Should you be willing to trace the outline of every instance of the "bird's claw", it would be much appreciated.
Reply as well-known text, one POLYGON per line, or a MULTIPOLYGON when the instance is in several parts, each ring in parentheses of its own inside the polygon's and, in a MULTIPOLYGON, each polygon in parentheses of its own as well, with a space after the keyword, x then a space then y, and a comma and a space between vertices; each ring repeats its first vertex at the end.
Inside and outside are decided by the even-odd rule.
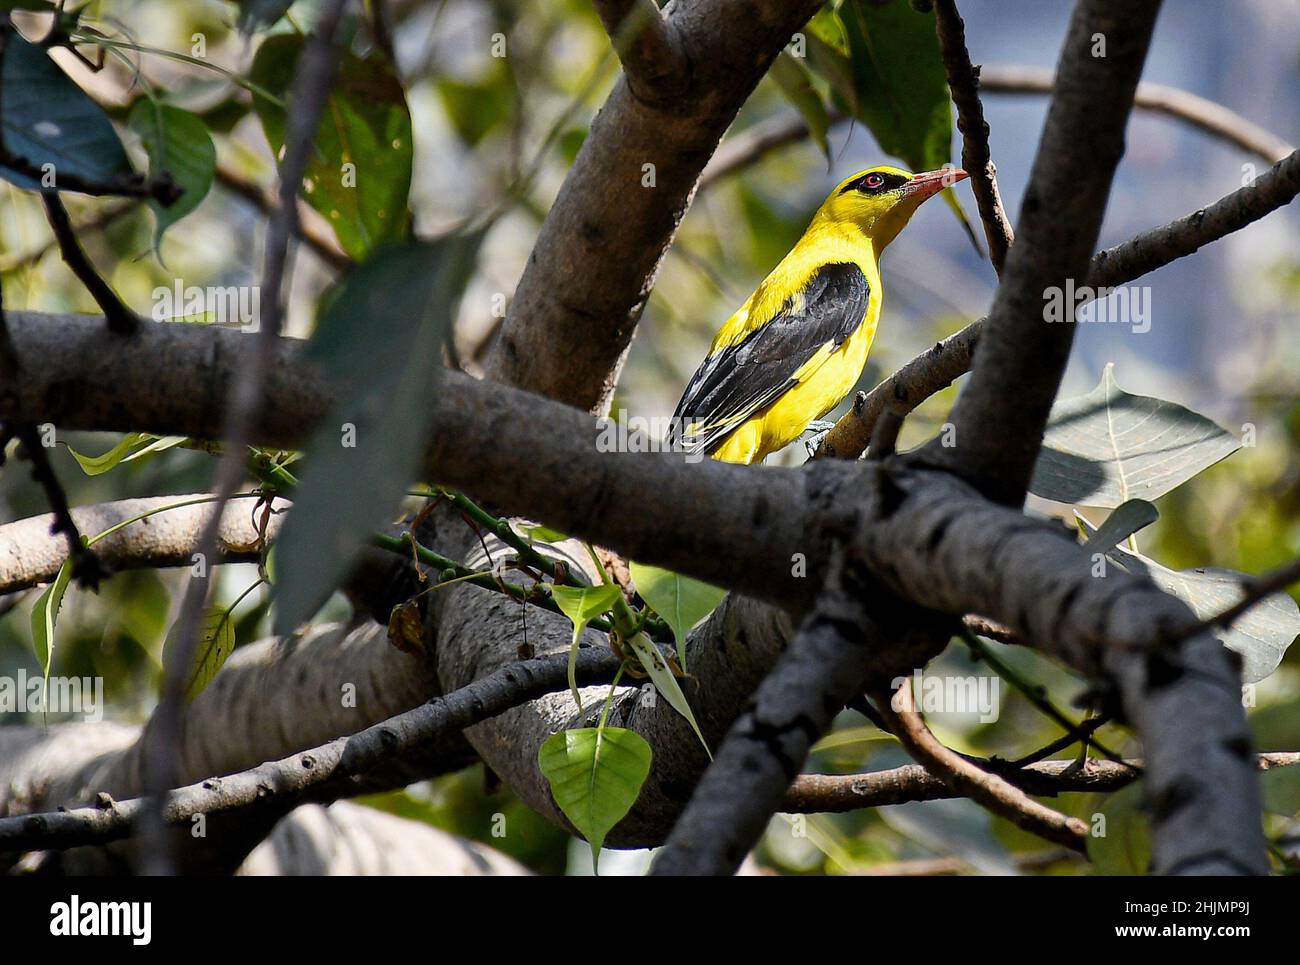
POLYGON ((804 442, 809 460, 814 457, 823 440, 835 425, 833 421, 821 420, 810 422, 804 433, 809 435, 804 442))

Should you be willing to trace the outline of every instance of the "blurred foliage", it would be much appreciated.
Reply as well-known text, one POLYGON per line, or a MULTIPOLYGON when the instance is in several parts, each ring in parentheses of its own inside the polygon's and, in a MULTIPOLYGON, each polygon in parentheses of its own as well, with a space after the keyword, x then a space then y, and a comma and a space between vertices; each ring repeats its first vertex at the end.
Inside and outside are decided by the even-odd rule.
MULTIPOLYGON (((497 203, 531 166, 537 171, 525 195, 494 223, 455 323, 454 355, 471 370, 528 258, 532 240, 618 71, 589 0, 531 4, 518 0, 390 0, 387 32, 361 20, 348 24, 355 64, 394 63, 410 125, 409 190, 398 199, 423 237, 460 223, 497 203)), ((830 127, 825 151, 809 141, 766 154, 735 176, 699 192, 658 278, 615 402, 635 413, 667 414, 718 325, 795 241, 830 183, 892 153, 912 166, 937 166, 950 159, 951 115, 934 107, 934 64, 921 63, 923 101, 907 130, 889 130, 889 74, 908 70, 929 44, 914 5, 845 1, 821 14, 810 29, 807 59, 760 83, 728 136, 798 107, 817 127, 828 105, 853 113, 860 123, 830 127), (908 57, 862 59, 874 18, 906 17, 910 40, 884 52, 908 57)), ((87 252, 127 302, 146 313, 158 287, 257 284, 264 213, 231 186, 238 180, 270 187, 277 160, 246 86, 255 58, 268 42, 287 47, 316 14, 313 1, 179 4, 165 0, 96 0, 82 19, 106 35, 107 67, 96 76, 61 50, 57 63, 102 103, 137 171, 150 170, 149 127, 127 121, 142 104, 204 124, 220 165, 211 188, 154 246, 156 225, 144 204, 70 196, 67 202, 87 252), (261 29, 247 41, 235 27, 241 13, 261 29)), ((1189 351, 1174 359, 1142 357, 1148 343, 1107 332, 1107 359, 1120 358, 1126 386, 1203 412, 1238 438, 1251 425, 1251 443, 1157 500, 1160 520, 1137 535, 1142 553, 1173 569, 1210 566, 1257 574, 1300 555, 1300 364, 1290 325, 1300 304, 1300 260, 1295 257, 1296 216, 1284 213, 1234 239, 1236 262, 1206 249, 1188 288, 1201 314, 1158 321, 1206 340, 1208 363, 1189 351)), ((952 857, 965 872, 1088 873, 1089 868, 964 800, 843 814, 774 819, 758 854, 760 864, 784 874, 863 873, 882 866, 952 857)), ((54 673, 103 677, 110 719, 143 721, 155 701, 163 645, 179 602, 179 572, 113 574, 97 595, 70 587, 58 621, 54 673)), ((861 385, 865 388, 986 309, 994 278, 942 211, 925 211, 884 260, 887 300, 878 340, 861 385)), ((364 802, 489 844, 547 874, 573 869, 568 836, 536 815, 478 767, 364 802)), ((36 197, 6 183, 0 189, 0 275, 8 309, 94 312, 95 304, 61 264, 36 197)), ((154 452, 92 477, 83 473, 67 447, 94 454, 111 450, 121 438, 70 433, 51 456, 74 506, 127 497, 200 491, 209 484, 212 456, 180 447, 154 452)), ((931 715, 937 735, 961 752, 1015 759, 1058 738, 1062 732, 1021 693, 1004 685, 996 721, 955 714, 931 715)), ((1066 794, 1048 803, 1091 822, 1104 815, 1108 833, 1095 850, 1096 872, 1142 871, 1148 847, 1138 788, 1111 795, 1066 794)), ((1300 651, 1292 647, 1277 671, 1256 686, 1249 720, 1262 750, 1300 750, 1300 651)), ((854 773, 906 763, 894 740, 847 711, 807 764, 814 773, 854 773)), ((991 644, 997 656, 1080 720, 1085 681, 1033 651, 991 644)), ((309 335, 337 276, 304 246, 297 260, 287 331, 309 335)), ((0 618, 0 674, 39 673, 29 623, 38 590, 0 618)), ((1264 779, 1270 835, 1293 834, 1300 811, 1300 767, 1269 772, 1264 779)), ((45 512, 44 496, 12 462, 0 477, 0 521, 45 512)), ((233 612, 236 647, 269 632, 269 592, 258 586, 233 612)), ((955 387, 931 399, 906 421, 901 443, 916 445, 940 430, 955 395, 955 387)), ((1201 149, 1158 177, 1179 192, 1197 191, 1210 161, 1201 149)), ((216 604, 228 607, 259 578, 255 566, 239 565, 221 574, 216 604)), ((959 642, 928 669, 934 675, 988 675, 959 642)), ((996 153, 1035 139, 1041 111, 1019 128, 1001 128, 991 109, 996 153)), ((1108 724, 1097 737, 1121 754, 1138 752, 1126 730, 1108 724)), ((43 35, 48 15, 18 12, 14 20, 29 40, 43 35)), ((1181 197, 1174 211, 1140 208, 1151 224, 1185 212, 1181 197)), ((1069 519, 1070 507, 1035 501, 1030 508, 1069 519)), ((371 247, 360 233, 339 238, 356 255, 371 247)), ((336 596, 321 619, 350 615, 336 596)), ((8 714, 4 726, 40 721, 8 714)), ((801 461, 799 445, 776 461, 801 461)), ((1166 275, 1149 279, 1160 299, 1166 275)), ((1079 384, 1096 383, 1098 365, 1079 384)), ((96 54, 83 34, 78 49, 96 54)))

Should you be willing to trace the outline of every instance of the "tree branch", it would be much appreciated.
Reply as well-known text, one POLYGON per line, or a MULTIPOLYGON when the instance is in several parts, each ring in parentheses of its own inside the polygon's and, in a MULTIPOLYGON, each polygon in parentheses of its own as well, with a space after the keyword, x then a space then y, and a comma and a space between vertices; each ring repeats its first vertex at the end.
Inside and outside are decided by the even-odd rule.
POLYGON ((884 687, 879 689, 877 705, 905 749, 928 770, 954 791, 966 796, 1020 828, 1054 843, 1086 855, 1087 825, 1079 819, 1068 817, 1031 799, 1023 790, 996 774, 985 770, 943 745, 927 727, 914 705, 910 679, 905 679, 896 692, 884 687))
MULTIPOLYGON (((962 795, 921 765, 913 764, 880 771, 846 775, 800 775, 785 794, 781 809, 785 813, 839 813, 911 802, 950 799, 962 795)), ((1136 759, 1119 762, 1090 759, 1079 769, 1074 761, 1038 761, 1021 769, 1001 769, 997 773, 1011 783, 1035 796, 1049 796, 1069 792, 1109 792, 1128 786, 1140 777, 1143 760, 1136 759)), ((1300 765, 1300 752, 1275 752, 1256 755, 1258 770, 1300 765)))
POLYGON ((652 104, 674 99, 688 88, 690 64, 683 52, 674 22, 664 17, 654 0, 593 0, 593 4, 622 63, 630 88, 639 100, 652 104))
POLYGON ((651 868, 652 876, 732 874, 759 838, 811 749, 852 695, 861 691, 866 677, 890 679, 906 667, 922 664, 941 649, 947 640, 933 620, 908 619, 878 589, 860 582, 860 575, 845 573, 825 589, 813 611, 729 732, 651 868), (891 614, 890 626, 881 626, 867 610, 891 614))
POLYGON ((990 259, 997 273, 1001 275, 1007 251, 1014 240, 1014 233, 1002 204, 996 177, 996 168, 990 156, 988 124, 985 120, 979 94, 979 69, 972 66, 965 39, 964 23, 954 0, 938 0, 935 4, 936 28, 952 98, 957 110, 957 126, 963 136, 962 167, 969 173, 989 248, 990 259))
MULTIPOLYGON (((1134 106, 1188 123, 1211 135, 1274 164, 1296 150, 1295 146, 1223 105, 1178 88, 1145 80, 1138 85, 1134 106)), ((994 65, 981 68, 979 80, 981 90, 999 94, 1050 94, 1056 85, 1052 69, 1020 65, 994 65)))
MULTIPOLYGON (((212 513, 211 494, 185 494, 172 496, 129 499, 70 510, 76 529, 92 537, 144 514, 154 514, 95 543, 95 550, 102 563, 112 570, 192 565, 203 526, 212 513), (179 503, 188 503, 202 499, 208 502, 166 509, 179 503)), ((66 543, 50 538, 55 516, 47 514, 0 525, 0 595, 52 581, 68 556, 66 543)), ((250 511, 253 501, 240 501, 226 506, 218 533, 217 562, 240 562, 257 560, 260 551, 258 522, 250 511)), ((290 504, 277 499, 265 533, 267 541, 276 537, 282 517, 276 514, 290 504)))
MULTIPOLYGON (((1283 139, 1222 105, 1175 87, 1144 81, 1139 84, 1133 104, 1139 109, 1161 114, 1190 125, 1209 135, 1257 156, 1272 166, 1296 149, 1283 139)), ((755 124, 723 141, 704 171, 698 189, 704 191, 722 179, 760 160, 772 151, 807 138, 810 132, 801 115, 789 112, 755 124)), ((1054 74, 1051 70, 1019 65, 981 65, 979 69, 978 90, 993 94, 1050 94, 1054 88, 1054 74)), ((850 118, 832 110, 830 118, 832 124, 842 123, 850 118)))
POLYGON ((119 334, 130 334, 138 328, 140 318, 125 305, 111 287, 98 273, 78 241, 67 211, 59 195, 54 192, 42 192, 41 196, 47 213, 47 218, 66 264, 95 300, 104 314, 110 329, 119 334))
MULTIPOLYGON (((1300 192, 1300 151, 1293 152, 1253 182, 1206 207, 1092 256, 1084 285, 1094 290, 1128 283, 1247 226, 1291 202, 1300 192)), ((879 415, 887 406, 907 413, 969 371, 987 319, 979 319, 914 358, 866 394, 859 394, 852 407, 828 434, 819 453, 841 458, 856 458, 865 450, 879 415)))
MULTIPOLYGON (((554 656, 521 662, 480 679, 465 688, 374 725, 350 737, 339 738, 321 746, 241 772, 211 778, 167 793, 162 810, 168 826, 181 826, 200 813, 212 818, 238 812, 239 820, 267 826, 301 803, 326 801, 372 789, 366 775, 394 757, 417 750, 526 701, 567 687, 567 656, 554 656)), ((145 806, 143 798, 117 802, 109 799, 98 805, 0 819, 0 851, 63 849, 86 845, 100 845, 126 837, 145 806)), ((586 650, 579 654, 577 677, 586 683, 611 680, 620 661, 608 650, 586 650)))
POLYGON ((950 417, 959 443, 952 448, 930 447, 931 459, 970 480, 989 497, 1010 505, 1021 505, 1073 341, 1074 324, 1045 324, 1043 310, 1045 292, 1085 276, 1099 231, 1114 174, 1124 150, 1124 132, 1160 5, 1159 0, 1078 0, 1063 47, 1055 87, 1017 226, 1018 244, 1011 250, 986 326, 971 380, 956 402, 950 417), (1094 51, 1097 43, 1104 43, 1104 57, 1094 51), (1016 385, 1015 393, 1005 391, 1009 382, 1016 385))
MULTIPOLYGON (((647 105, 621 79, 594 120, 587 138, 544 222, 507 317, 484 363, 490 378, 600 413, 607 407, 626 352, 663 257, 692 198, 701 171, 738 110, 792 34, 818 9, 822 0, 717 0, 711 3, 675 3, 663 20, 664 30, 675 36, 690 66, 689 85, 676 97, 647 105)), ((622 0, 611 8, 629 6, 622 0)))

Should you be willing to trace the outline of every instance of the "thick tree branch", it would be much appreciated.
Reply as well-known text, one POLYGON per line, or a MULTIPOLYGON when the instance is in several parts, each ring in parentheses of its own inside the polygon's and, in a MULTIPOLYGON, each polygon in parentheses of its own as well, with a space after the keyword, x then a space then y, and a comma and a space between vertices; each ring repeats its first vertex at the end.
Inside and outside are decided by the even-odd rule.
POLYGON ((948 613, 987 613, 1092 679, 1112 682, 1128 722, 1136 728, 1146 747, 1146 789, 1155 828, 1155 868, 1161 873, 1263 873, 1267 868, 1259 813, 1259 791, 1253 768, 1236 663, 1218 641, 1207 633, 1186 635, 1198 622, 1189 607, 1146 582, 1112 570, 1100 579, 1092 575, 1088 554, 1070 531, 975 498, 973 490, 947 474, 901 467, 909 461, 907 455, 889 463, 866 462, 862 485, 876 493, 870 498, 877 511, 862 514, 859 535, 867 566, 900 596, 924 607, 948 613))
POLYGON ((911 619, 872 585, 861 582, 861 575, 849 572, 836 577, 734 725, 651 868, 652 875, 732 874, 757 841, 812 748, 850 697, 861 691, 870 674, 875 684, 896 676, 907 667, 923 664, 947 643, 934 620, 911 619), (867 611, 890 614, 892 625, 882 626, 867 611))
POLYGON ((1046 293, 1086 274, 1104 214, 1113 176, 1124 151, 1124 132, 1161 3, 1157 0, 1078 0, 1063 47, 1055 87, 1018 222, 1018 244, 1012 248, 984 332, 970 383, 959 397, 950 416, 959 442, 949 450, 932 447, 931 458, 971 480, 992 499, 1018 506, 1022 502, 1075 334, 1073 324, 1047 324, 1042 310, 1046 293))
POLYGON ((957 126, 963 137, 962 163, 970 177, 989 248, 990 259, 997 273, 1001 275, 1007 251, 1014 239, 1014 233, 1002 204, 994 165, 989 151, 989 129, 979 95, 979 69, 972 65, 966 44, 964 24, 954 0, 938 0, 935 4, 936 28, 952 98, 957 110, 957 126))
MULTIPOLYGON (((600 423, 578 410, 526 393, 447 371, 441 384, 425 471, 427 478, 464 490, 508 514, 543 518, 561 530, 625 551, 630 558, 695 572, 701 578, 797 608, 810 602, 838 515, 853 497, 836 484, 853 473, 852 467, 827 460, 812 473, 732 466, 709 460, 689 465, 680 454, 610 451, 600 423), (645 527, 642 514, 607 511, 613 506, 672 507, 673 531, 645 527), (795 553, 805 554, 810 566, 807 579, 792 575, 790 561, 795 553), (804 520, 796 508, 814 502, 822 508, 819 520, 804 520), (667 503, 661 482, 671 477, 676 497, 667 503), (559 486, 571 487, 566 499, 556 499, 559 486)), ((10 329, 24 369, 10 404, 0 396, 0 419, 9 416, 6 406, 19 403, 35 418, 64 428, 145 431, 202 438, 219 438, 227 393, 242 356, 240 340, 252 338, 236 331, 178 324, 150 323, 130 338, 109 336, 96 316, 56 315, 10 313, 10 329)), ((284 448, 297 447, 327 410, 336 389, 298 357, 302 342, 285 338, 277 344, 252 432, 257 443, 284 448)))
POLYGON ((638 99, 649 104, 673 100, 688 88, 690 64, 682 49, 675 22, 664 17, 654 0, 593 0, 593 4, 619 56, 632 91, 638 99))
POLYGON ((486 370, 493 379, 600 413, 608 404, 636 324, 655 281, 656 271, 692 198, 699 175, 724 132, 777 53, 820 5, 820 0, 716 0, 710 3, 676 3, 663 19, 663 30, 675 37, 689 66, 689 85, 674 99, 647 104, 621 79, 597 117, 543 225, 509 313, 486 360, 486 370))

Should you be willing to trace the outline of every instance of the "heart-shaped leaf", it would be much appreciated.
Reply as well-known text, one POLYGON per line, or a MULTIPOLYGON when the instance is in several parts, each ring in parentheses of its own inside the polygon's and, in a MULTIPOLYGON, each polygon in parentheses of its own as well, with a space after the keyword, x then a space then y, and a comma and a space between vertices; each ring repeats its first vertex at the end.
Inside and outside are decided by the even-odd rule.
POLYGON ((167 172, 182 190, 181 196, 170 206, 165 207, 155 200, 149 202, 156 219, 155 247, 159 244, 166 229, 197 208, 209 191, 214 179, 217 160, 216 150, 205 124, 198 116, 179 108, 144 98, 137 102, 130 115, 129 126, 140 138, 149 157, 149 173, 152 178, 167 172))
POLYGON ((604 727, 572 729, 551 735, 539 750, 539 768, 550 784, 553 797, 563 813, 591 845, 594 864, 598 862, 600 848, 609 832, 628 812, 636 800, 650 770, 652 754, 649 744, 636 732, 621 728, 604 727))
MULTIPOLYGON (((56 175, 73 176, 89 182, 109 183, 134 173, 126 153, 106 113, 64 73, 43 48, 26 40, 8 24, 3 29, 5 41, 0 89, 0 120, 6 152, 24 160, 29 168, 39 169, 51 164, 56 175)), ((24 189, 41 190, 39 179, 0 165, 0 176, 24 189)))
POLYGON ((1210 420, 1175 403, 1125 392, 1115 382, 1112 363, 1107 365, 1099 385, 1085 396, 1058 401, 1053 408, 1029 491, 1054 501, 1098 507, 1115 507, 1135 497, 1153 501, 1241 447, 1238 440, 1210 420))
POLYGON ((568 672, 570 689, 578 709, 579 719, 582 719, 583 709, 580 693, 576 681, 576 663, 581 635, 588 623, 615 605, 621 591, 616 584, 602 584, 594 587, 570 587, 555 585, 551 587, 552 597, 561 611, 570 619, 573 625, 573 631, 568 660, 568 672))
MULTIPOLYGON (((1211 631, 1227 648, 1239 654, 1243 660, 1242 677, 1244 683, 1254 683, 1270 675, 1280 663, 1287 650, 1300 633, 1300 608, 1287 593, 1279 592, 1262 599, 1236 619, 1229 628, 1216 627, 1211 631)), ((1240 601, 1244 594, 1243 585, 1251 579, 1246 574, 1218 568, 1199 568, 1175 571, 1143 555, 1117 545, 1107 557, 1126 571, 1148 577, 1159 587, 1183 600, 1202 621, 1216 616, 1240 601)), ((1099 531, 1081 519, 1080 523, 1089 537, 1090 546, 1099 531)))
POLYGON ((630 571, 638 593, 669 625, 673 632, 680 664, 686 670, 686 647, 689 631, 712 612, 726 595, 726 590, 664 569, 631 562, 630 571))
MULTIPOLYGON (((306 202, 327 218, 344 250, 358 261, 383 244, 405 237, 408 219, 407 205, 413 158, 412 122, 402 86, 391 64, 376 51, 363 59, 347 52, 340 57, 338 73, 326 103, 304 179, 303 196, 306 202)), ((278 34, 263 40, 253 62, 251 81, 283 98, 288 93, 303 44, 302 37, 278 34)), ((285 108, 255 94, 254 105, 274 154, 281 155, 288 121, 285 108)))
POLYGON ((453 237, 434 243, 413 243, 385 250, 354 270, 323 314, 305 356, 342 387, 337 402, 308 443, 293 503, 277 545, 276 634, 289 633, 312 615, 339 583, 370 534, 392 515, 410 482, 418 475, 433 414, 441 345, 473 267, 480 237, 453 237))
POLYGON ((661 696, 680 714, 685 718, 696 735, 711 761, 712 754, 676 677, 659 650, 644 632, 636 634, 624 642, 630 647, 661 696))

